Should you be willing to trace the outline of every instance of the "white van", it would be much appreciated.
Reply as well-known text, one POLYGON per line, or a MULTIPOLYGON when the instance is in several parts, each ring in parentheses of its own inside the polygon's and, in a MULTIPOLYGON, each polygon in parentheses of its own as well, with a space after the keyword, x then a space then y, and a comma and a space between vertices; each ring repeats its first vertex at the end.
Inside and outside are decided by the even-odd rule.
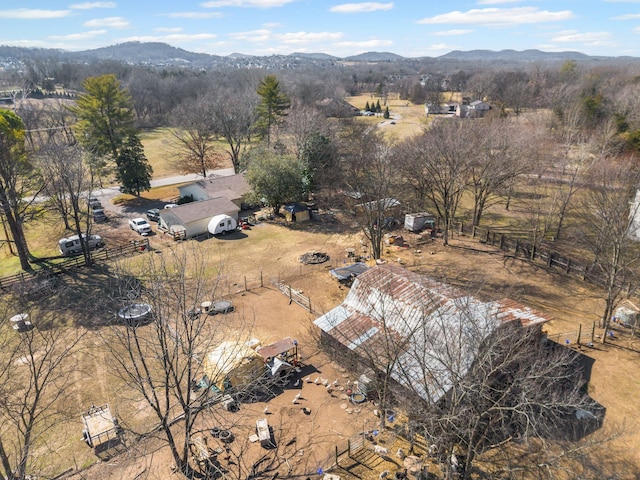
MULTIPOLYGON (((59 240, 59 249, 62 255, 74 255, 82 252, 82 248, 79 237, 78 235, 74 235, 67 238, 63 238, 59 240)), ((104 247, 104 243, 101 237, 97 235, 90 235, 87 240, 88 246, 90 250, 104 247)), ((83 233, 83 238, 85 237, 83 233)))

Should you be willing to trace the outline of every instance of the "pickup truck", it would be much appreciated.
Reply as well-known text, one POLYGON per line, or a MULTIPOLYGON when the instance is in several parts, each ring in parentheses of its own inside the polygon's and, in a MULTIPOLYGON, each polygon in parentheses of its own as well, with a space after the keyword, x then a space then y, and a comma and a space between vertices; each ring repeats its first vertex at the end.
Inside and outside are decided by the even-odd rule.
POLYGON ((143 236, 151 234, 151 225, 144 219, 139 217, 129 220, 129 225, 131 229, 143 236))

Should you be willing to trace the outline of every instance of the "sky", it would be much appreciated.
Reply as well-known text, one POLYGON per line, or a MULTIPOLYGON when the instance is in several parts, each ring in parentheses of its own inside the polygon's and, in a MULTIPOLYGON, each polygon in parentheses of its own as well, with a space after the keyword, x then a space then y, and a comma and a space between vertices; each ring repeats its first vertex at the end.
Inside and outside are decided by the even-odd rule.
POLYGON ((545 51, 576 51, 591 55, 618 56, 627 55, 640 57, 640 0, 398 0, 394 1, 318 0, 149 0, 91 1, 73 3, 57 0, 1 0, 0 5, 0 45, 65 49, 72 51, 87 50, 130 41, 162 42, 190 51, 224 56, 234 53, 257 55, 288 54, 296 52, 323 53, 343 57, 371 51, 390 52, 407 57, 436 57, 454 50, 470 50, 537 49, 545 51))

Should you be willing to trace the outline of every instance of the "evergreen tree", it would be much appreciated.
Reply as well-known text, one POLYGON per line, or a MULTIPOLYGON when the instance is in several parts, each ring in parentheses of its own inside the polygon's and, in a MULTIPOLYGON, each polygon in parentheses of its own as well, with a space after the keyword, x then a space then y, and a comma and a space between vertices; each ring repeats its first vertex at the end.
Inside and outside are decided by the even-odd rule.
POLYGON ((367 112, 371 111, 371 108, 368 101, 367 100, 364 111, 367 112))
POLYGON ((111 74, 95 77, 90 77, 83 81, 84 93, 79 95, 75 106, 69 109, 78 116, 77 128, 78 132, 77 139, 85 148, 100 157, 111 156, 112 160, 116 158, 123 141, 133 130, 134 118, 132 101, 128 92, 121 88, 120 84, 115 75, 111 74))
POLYGON ((378 98, 375 108, 375 112, 378 113, 382 113, 381 104, 380 106, 380 101, 378 98))
POLYGON ((385 109, 383 116, 383 118, 388 119, 390 118, 390 115, 388 105, 385 109))
POLYGON ((125 139, 120 152, 116 160, 117 168, 117 178, 121 185, 120 189, 123 193, 132 194, 139 196, 142 191, 147 191, 151 188, 150 182, 153 170, 144 153, 143 147, 137 135, 130 135, 125 139))
POLYGON ((256 127, 261 138, 266 139, 268 146, 270 143, 271 128, 281 122, 286 115, 286 111, 290 106, 290 102, 288 97, 285 93, 281 92, 280 85, 275 75, 268 75, 262 79, 256 93, 260 96, 260 102, 257 108, 258 120, 256 123, 256 127))

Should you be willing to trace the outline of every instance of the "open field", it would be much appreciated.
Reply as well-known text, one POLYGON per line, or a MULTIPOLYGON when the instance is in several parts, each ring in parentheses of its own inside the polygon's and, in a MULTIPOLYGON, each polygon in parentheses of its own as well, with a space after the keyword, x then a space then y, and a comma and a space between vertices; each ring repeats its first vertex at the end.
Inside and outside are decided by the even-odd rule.
MULTIPOLYGON (((303 357, 314 374, 344 380, 353 379, 352 374, 328 359, 318 348, 311 324, 315 316, 291 302, 271 285, 279 280, 310 296, 315 313, 323 313, 338 304, 348 292, 330 277, 328 269, 346 262, 346 248, 361 250, 361 237, 349 215, 339 216, 334 222, 302 224, 261 223, 248 230, 227 237, 193 240, 219 268, 224 294, 234 301, 236 313, 227 317, 211 317, 212 329, 217 323, 250 320, 253 335, 265 344, 291 334, 301 341, 303 357), (308 251, 324 251, 332 258, 323 265, 302 266, 297 258, 308 251)), ((444 248, 439 240, 416 248, 386 247, 383 258, 465 288, 470 286, 491 298, 510 297, 554 317, 545 330, 562 344, 565 338, 573 340, 581 324, 583 342, 590 337, 592 325, 598 320, 603 304, 598 287, 509 256, 465 237, 453 236, 450 247, 444 248)), ((107 283, 113 272, 110 266, 77 272, 62 280, 61 291, 49 302, 57 304, 60 318, 76 324, 78 330, 86 331, 82 350, 73 361, 80 366, 74 388, 66 393, 66 406, 72 417, 51 434, 57 449, 48 458, 51 476, 70 468, 79 470, 97 461, 94 455, 82 441, 80 415, 90 405, 108 402, 127 426, 139 429, 154 420, 139 398, 133 398, 109 371, 110 359, 104 344, 113 312, 96 310, 97 298, 108 293, 107 283)), ((315 384, 302 385, 303 405, 312 409, 312 416, 303 416, 291 401, 294 391, 288 390, 270 402, 269 420, 284 443, 297 439, 283 450, 298 475, 313 475, 317 468, 330 466, 334 445, 343 446, 349 436, 373 424, 372 405, 348 413, 340 396, 330 397, 315 384)), ((621 330, 617 339, 604 346, 596 340, 594 347, 581 349, 593 362, 588 392, 607 409, 605 427, 625 426, 625 434, 607 447, 610 459, 640 464, 640 434, 637 426, 635 399, 639 395, 640 373, 635 366, 640 359, 640 343, 621 330)), ((180 478, 170 472, 170 457, 155 439, 133 444, 129 452, 74 475, 76 480, 133 478, 145 471, 149 478, 180 478)), ((174 187, 163 187, 144 194, 142 200, 119 198, 118 213, 109 224, 98 225, 94 230, 114 245, 139 238, 126 227, 126 219, 178 194, 174 187)), ((59 224, 45 217, 28 225, 28 240, 34 254, 46 256, 55 252, 57 239, 65 234, 59 224)), ((389 101, 391 113, 402 117, 393 125, 381 125, 389 135, 408 135, 420 131, 423 107, 389 101)), ((231 425, 252 459, 262 451, 244 441, 266 405, 258 403, 244 406, 231 425)), ((142 137, 157 177, 172 173, 164 147, 165 131, 158 130, 142 137)), ((524 206, 515 199, 513 205, 517 220, 506 220, 500 207, 488 210, 486 220, 507 229, 523 230, 524 206)), ((180 245, 160 234, 149 237, 153 250, 162 252, 180 245)), ((203 435, 220 420, 220 412, 202 420, 203 435)), ((15 269, 15 258, 3 258, 0 273, 15 269)), ((5 321, 1 335, 15 335, 5 321)), ((351 101, 357 107, 370 100, 360 97, 351 101)), ((380 119, 363 117, 358 120, 380 124, 380 119)), ((409 245, 416 239, 402 231, 409 245)), ((619 478, 634 478, 619 471, 619 478)), ((279 477, 289 475, 283 466, 279 477)))
MULTIPOLYGON (((325 312, 340 302, 346 293, 329 275, 328 268, 346 261, 346 248, 360 249, 360 236, 351 229, 348 218, 333 224, 283 225, 265 223, 231 236, 198 241, 198 245, 220 268, 226 295, 233 299, 239 315, 253 323, 253 335, 265 344, 288 334, 299 338, 306 361, 323 376, 341 378, 346 373, 318 350, 310 326, 314 317, 272 287, 270 282, 279 280, 310 296, 315 312, 325 312), (324 251, 332 258, 327 264, 303 266, 297 258, 307 251, 324 251)), ((585 339, 602 307, 597 287, 511 258, 464 237, 453 237, 451 247, 445 248, 438 241, 416 248, 387 247, 385 259, 395 262, 399 259, 409 268, 429 274, 459 286, 472 285, 484 295, 494 298, 511 297, 552 316, 553 320, 546 327, 550 335, 573 334, 581 323, 585 339)), ((87 329, 86 344, 76 362, 83 367, 74 390, 67 393, 69 409, 76 412, 74 420, 59 428, 55 437, 68 439, 51 458, 53 473, 90 464, 95 457, 80 439, 80 413, 92 403, 108 402, 127 425, 140 427, 152 420, 139 401, 131 399, 108 371, 109 359, 103 344, 109 313, 94 310, 87 316, 86 306, 101 290, 100 284, 108 279, 110 269, 93 271, 82 271, 63 281, 70 291, 78 292, 60 315, 76 321, 78 328, 87 329)), ((283 437, 294 436, 307 454, 299 459, 293 446, 288 450, 301 474, 311 474, 317 467, 329 465, 334 445, 345 443, 350 434, 361 429, 360 420, 375 421, 369 410, 348 414, 341 407, 343 402, 305 384, 302 391, 305 403, 318 416, 300 417, 292 410, 291 393, 285 392, 271 402, 269 422, 277 425, 283 437), (312 431, 314 440, 303 435, 312 431)), ((583 351, 594 360, 589 390, 593 397, 607 408, 605 426, 625 424, 627 433, 608 448, 613 456, 620 449, 628 459, 640 463, 640 436, 637 432, 634 399, 640 384, 640 374, 634 367, 640 356, 638 342, 621 334, 612 344, 583 351)), ((93 479, 122 478, 122 471, 130 472, 132 478, 141 467, 153 473, 149 478, 172 478, 168 470, 167 452, 153 449, 151 439, 125 455, 97 465, 76 478, 93 479), (132 456, 149 449, 141 460, 132 456)), ((260 413, 265 405, 244 406, 236 423, 240 437, 260 413)), ((178 246, 162 234, 150 237, 152 247, 160 251, 178 246)), ((132 236, 131 232, 116 229, 123 240, 132 236)), ((212 426, 204 422, 202 429, 212 426)), ((411 235, 404 236, 411 243, 411 235)))

